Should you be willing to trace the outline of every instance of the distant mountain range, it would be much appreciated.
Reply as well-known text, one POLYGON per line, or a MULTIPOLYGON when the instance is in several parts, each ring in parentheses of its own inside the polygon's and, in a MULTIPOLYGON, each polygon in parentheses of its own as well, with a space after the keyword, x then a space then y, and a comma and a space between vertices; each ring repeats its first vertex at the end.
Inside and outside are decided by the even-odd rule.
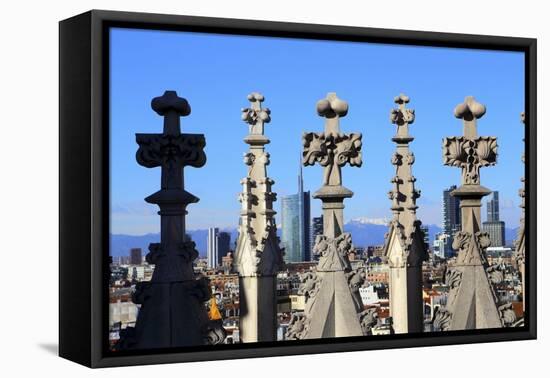
MULTIPOLYGON (((150 243, 158 243, 160 240, 160 233, 150 233, 152 234, 138 235, 140 236, 117 234, 111 234, 110 245, 111 256, 128 256, 130 248, 141 248, 144 256, 148 251, 148 247, 150 243)), ((198 230, 191 230, 187 232, 195 243, 201 257, 206 257, 208 230, 206 229, 200 229, 198 230)), ((237 237, 237 229, 224 229, 220 231, 224 231, 230 233, 231 237, 231 248, 234 248, 234 243, 237 237)))
MULTIPOLYGON (((357 218, 350 221, 344 225, 344 231, 352 234, 354 245, 364 247, 372 245, 380 245, 384 243, 384 236, 388 229, 387 222, 388 224, 389 220, 377 219, 357 218)), ((430 244, 432 244, 436 234, 441 232, 443 230, 436 225, 427 225, 429 234, 430 244)))
MULTIPOLYGON (((388 220, 382 219, 355 218, 344 225, 344 231, 352 233, 354 246, 363 247, 371 245, 380 245, 384 243, 384 236, 388 229, 386 224, 388 220)), ((141 248, 144 256, 148 251, 148 247, 150 243, 155 243, 160 241, 160 233, 136 236, 132 235, 111 234, 110 246, 111 256, 128 256, 130 248, 141 248)), ((200 229, 198 230, 190 230, 188 233, 196 244, 196 247, 201 257, 206 257, 208 229, 200 229)), ((517 228, 506 228, 504 234, 508 245, 516 238, 517 228)), ((431 246, 436 234, 443 230, 437 225, 427 225, 429 233, 430 244, 431 246)), ((234 248, 237 237, 237 228, 220 230, 230 233, 231 237, 231 248, 234 248)), ((280 237, 280 227, 278 233, 280 237)))

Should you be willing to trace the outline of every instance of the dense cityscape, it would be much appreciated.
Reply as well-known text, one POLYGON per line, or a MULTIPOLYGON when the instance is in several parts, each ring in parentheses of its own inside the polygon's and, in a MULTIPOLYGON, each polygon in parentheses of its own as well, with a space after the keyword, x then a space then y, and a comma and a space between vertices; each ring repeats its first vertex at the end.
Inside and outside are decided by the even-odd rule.
MULTIPOLYGON (((300 291, 301 278, 305 273, 316 270, 319 256, 312 250, 316 237, 323 234, 323 215, 312 217, 310 213, 310 191, 304 191, 301 174, 298 181, 300 191, 296 194, 281 197, 281 243, 284 248, 285 269, 277 274, 277 305, 278 319, 277 340, 285 340, 286 331, 293 314, 304 312, 305 294, 300 291)), ((206 257, 195 260, 194 271, 198 277, 205 277, 209 279, 212 299, 206 303, 209 317, 223 319, 223 326, 227 333, 224 343, 239 343, 239 278, 233 267, 234 246, 230 233, 211 227, 208 231, 206 257)), ((438 308, 446 304, 449 288, 444 279, 448 263, 457 258, 452 246, 452 235, 461 229, 459 201, 450 194, 457 186, 451 186, 442 192, 442 231, 433 237, 431 245, 428 228, 423 226, 424 238, 430 258, 422 264, 424 315, 424 332, 440 331, 433 321, 438 308)), ((140 306, 131 301, 136 283, 150 280, 155 266, 147 263, 141 248, 133 248, 128 251, 128 255, 115 257, 111 265, 109 320, 111 345, 115 345, 119 338, 119 332, 123 329, 134 326, 140 306)), ((389 267, 383 245, 356 245, 349 258, 353 269, 366 268, 366 279, 359 292, 364 309, 375 309, 377 324, 372 329, 372 335, 392 333, 389 305, 389 267)), ((514 247, 505 240, 505 223, 499 219, 499 202, 498 191, 494 191, 486 204, 486 219, 482 229, 490 235, 491 245, 486 251, 488 264, 498 268, 503 274, 502 279, 496 286, 497 294, 502 301, 511 302, 518 319, 523 316, 521 292, 521 276, 513 253, 514 247)))

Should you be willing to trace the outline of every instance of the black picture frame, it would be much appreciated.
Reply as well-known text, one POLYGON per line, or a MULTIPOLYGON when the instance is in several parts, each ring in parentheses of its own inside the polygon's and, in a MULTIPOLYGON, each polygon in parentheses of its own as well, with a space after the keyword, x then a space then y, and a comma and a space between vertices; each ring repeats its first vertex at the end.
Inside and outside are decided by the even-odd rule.
POLYGON ((153 14, 93 10, 60 22, 59 83, 60 170, 59 279, 59 356, 90 367, 102 367, 273 356, 426 346, 535 339, 537 334, 536 271, 536 84, 537 39, 351 27, 153 14), (324 339, 294 342, 240 344, 231 346, 201 347, 179 350, 159 350, 114 355, 106 350, 107 291, 109 216, 109 116, 109 48, 108 29, 112 27, 215 33, 331 40, 359 41, 411 45, 518 51, 525 52, 525 107, 526 247, 526 302, 525 327, 468 331, 324 339))

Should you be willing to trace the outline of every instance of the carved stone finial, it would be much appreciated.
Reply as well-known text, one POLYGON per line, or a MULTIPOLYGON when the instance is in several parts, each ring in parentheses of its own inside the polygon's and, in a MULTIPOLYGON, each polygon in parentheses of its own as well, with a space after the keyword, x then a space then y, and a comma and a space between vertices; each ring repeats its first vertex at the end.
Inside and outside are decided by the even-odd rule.
POLYGON ((337 97, 336 93, 332 92, 327 94, 326 98, 318 101, 316 106, 317 112, 320 116, 328 118, 341 117, 346 117, 349 107, 347 102, 337 97))
POLYGON ((484 250, 491 244, 487 233, 481 231, 481 199, 492 192, 481 185, 479 173, 480 168, 495 165, 497 160, 497 138, 492 136, 477 136, 477 120, 487 112, 485 106, 475 101, 473 97, 466 97, 464 103, 458 105, 454 111, 455 117, 462 119, 464 126, 463 136, 449 137, 443 139, 443 156, 444 164, 461 168, 462 174, 462 185, 450 194, 460 199, 461 220, 461 229, 453 235, 452 248, 457 251, 457 256, 447 276, 461 279, 446 284, 451 286, 445 311, 445 326, 439 328, 453 330, 488 328, 499 328, 504 325, 497 307, 499 301, 492 286, 497 278, 488 267, 484 250))
POLYGON ((410 99, 408 96, 402 93, 401 94, 395 97, 394 98, 394 102, 397 104, 404 104, 409 103, 410 99))
POLYGON ((345 116, 348 111, 348 103, 338 98, 335 93, 328 93, 327 97, 317 103, 317 111, 319 115, 326 118, 324 132, 318 133, 304 133, 302 137, 303 149, 302 153, 304 166, 313 165, 317 162, 324 167, 324 171, 323 188, 313 196, 316 198, 321 198, 318 194, 322 195, 322 192, 328 190, 327 187, 332 187, 331 191, 335 188, 339 186, 338 193, 331 193, 342 198, 346 198, 350 197, 352 193, 348 190, 342 187, 341 167, 347 164, 360 167, 362 163, 361 153, 362 141, 362 137, 361 133, 355 133, 345 134, 340 132, 339 122, 339 118, 345 116))
POLYGON ((409 150, 409 143, 415 139, 408 132, 408 125, 414 122, 415 114, 413 109, 408 109, 404 106, 411 100, 408 96, 401 94, 393 99, 399 105, 397 109, 393 108, 390 113, 390 121, 397 126, 397 135, 391 139, 397 144, 396 150, 392 156, 391 162, 395 167, 395 175, 391 181, 394 185, 390 198, 392 201, 392 210, 394 214, 394 218, 406 228, 407 232, 411 232, 413 223, 416 219, 415 214, 417 207, 416 200, 420 195, 420 191, 415 189, 415 178, 412 174, 412 166, 415 160, 414 154, 409 150))
POLYGON ((188 116, 191 112, 190 106, 186 99, 178 97, 176 91, 165 91, 165 93, 161 96, 153 98, 151 105, 152 109, 158 114, 164 117, 164 134, 168 136, 179 136, 181 132, 180 127, 180 117, 188 116))
POLYGON ((486 107, 480 103, 475 100, 473 96, 467 96, 463 102, 455 107, 454 112, 455 117, 463 120, 464 136, 468 138, 473 138, 477 137, 477 124, 476 120, 481 118, 486 112, 486 107))
POLYGON ((272 120, 270 116, 271 112, 269 108, 262 108, 261 104, 265 99, 263 95, 257 92, 253 92, 246 97, 250 102, 250 107, 241 109, 241 119, 250 125, 249 130, 249 135, 264 135, 264 124, 268 123, 272 120))
POLYGON ((388 260, 389 267, 390 307, 393 319, 393 329, 395 333, 421 332, 423 328, 422 305, 422 262, 428 258, 423 239, 424 235, 420 228, 421 222, 416 219, 417 201, 421 192, 415 188, 416 180, 412 173, 412 166, 415 160, 413 152, 409 148, 409 143, 415 139, 408 133, 409 124, 414 122, 415 114, 413 109, 407 109, 406 105, 411 100, 408 96, 401 94, 393 99, 398 106, 390 111, 390 123, 397 125, 397 133, 391 140, 396 143, 396 150, 392 156, 391 162, 395 169, 395 175, 391 180, 393 187, 389 194, 393 219, 385 238, 384 253, 388 260))
POLYGON ((343 215, 344 199, 352 197, 353 192, 342 186, 342 167, 348 164, 352 166, 361 166, 362 162, 361 156, 362 136, 358 133, 345 134, 340 131, 339 119, 347 114, 349 107, 347 103, 337 97, 335 93, 328 93, 325 99, 318 101, 316 105, 317 114, 325 118, 324 132, 311 132, 303 134, 302 161, 305 167, 317 163, 324 168, 323 186, 312 196, 321 200, 323 204, 323 234, 317 237, 314 249, 321 255, 315 279, 303 282, 304 289, 314 284, 320 290, 313 296, 309 296, 306 303, 304 316, 294 318, 289 327, 292 331, 290 336, 296 338, 313 338, 347 336, 359 336, 364 334, 359 319, 360 309, 358 305, 358 286, 362 276, 359 272, 352 272, 348 255, 352 248, 351 234, 343 233, 344 220, 343 215))
POLYGON ((482 104, 476 101, 473 96, 467 96, 463 103, 457 105, 454 110, 454 114, 456 118, 463 119, 467 121, 474 119, 480 119, 486 112, 486 107, 482 104))
POLYGON ((410 102, 410 98, 402 93, 394 98, 394 102, 399 105, 397 109, 393 108, 390 112, 390 123, 397 125, 397 131, 396 135, 393 139, 394 142, 401 143, 399 142, 408 143, 414 139, 409 134, 409 130, 408 125, 414 123, 415 117, 415 109, 406 109, 406 104, 410 102))
POLYGON ((476 120, 480 118, 485 114, 486 110, 485 106, 475 101, 473 97, 468 96, 464 103, 460 104, 455 108, 454 113, 457 118, 463 119, 464 125, 464 135, 459 137, 452 137, 444 138, 443 143, 443 159, 445 165, 460 167, 462 170, 462 185, 480 185, 479 168, 495 165, 497 160, 497 137, 478 137, 476 120))
POLYGON ((194 242, 186 235, 185 224, 188 204, 198 202, 199 199, 184 189, 183 170, 185 166, 201 167, 206 163, 206 157, 204 153, 205 139, 203 134, 180 134, 180 117, 190 114, 190 106, 186 100, 177 96, 176 91, 166 91, 163 96, 154 98, 151 103, 152 109, 164 118, 164 131, 159 134, 135 134, 139 148, 136 154, 136 159, 139 164, 148 168, 161 167, 161 189, 144 200, 148 202, 158 205, 161 225, 160 243, 151 243, 145 260, 156 266, 151 281, 137 285, 133 301, 141 306, 134 328, 128 327, 118 347, 122 349, 144 349, 169 348, 222 342, 225 336, 222 324, 209 322, 203 303, 209 299, 210 295, 207 279, 196 279, 193 268, 193 262, 198 256, 194 242))
POLYGON ((165 93, 161 96, 153 98, 151 102, 151 106, 153 110, 162 116, 166 115, 169 111, 174 111, 181 116, 187 116, 191 113, 191 109, 189 104, 187 100, 178 96, 176 91, 165 91, 165 93))
POLYGON ((250 102, 250 107, 242 109, 241 119, 250 125, 249 134, 244 140, 250 147, 244 155, 244 162, 248 169, 247 177, 241 180, 242 188, 239 198, 241 205, 239 232, 233 265, 234 270, 239 274, 240 296, 241 302, 248 305, 247 310, 240 313, 240 330, 242 342, 276 341, 276 326, 277 322, 276 296, 276 275, 283 265, 282 252, 280 248, 274 216, 273 204, 276 200, 276 194, 272 190, 274 181, 267 176, 270 154, 263 148, 270 141, 264 134, 264 124, 270 121, 270 109, 260 107, 265 98, 261 93, 253 92, 246 97, 250 102))

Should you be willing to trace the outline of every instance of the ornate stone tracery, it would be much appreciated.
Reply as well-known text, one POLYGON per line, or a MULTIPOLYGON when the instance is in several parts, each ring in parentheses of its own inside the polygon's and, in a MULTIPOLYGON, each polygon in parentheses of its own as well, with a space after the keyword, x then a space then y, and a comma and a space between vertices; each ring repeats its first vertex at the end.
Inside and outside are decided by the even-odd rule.
POLYGON ((479 137, 475 139, 471 139, 463 137, 449 137, 444 139, 444 164, 462 168, 462 182, 466 185, 477 185, 480 183, 479 170, 482 167, 488 167, 496 164, 497 154, 497 142, 496 137, 479 137))

